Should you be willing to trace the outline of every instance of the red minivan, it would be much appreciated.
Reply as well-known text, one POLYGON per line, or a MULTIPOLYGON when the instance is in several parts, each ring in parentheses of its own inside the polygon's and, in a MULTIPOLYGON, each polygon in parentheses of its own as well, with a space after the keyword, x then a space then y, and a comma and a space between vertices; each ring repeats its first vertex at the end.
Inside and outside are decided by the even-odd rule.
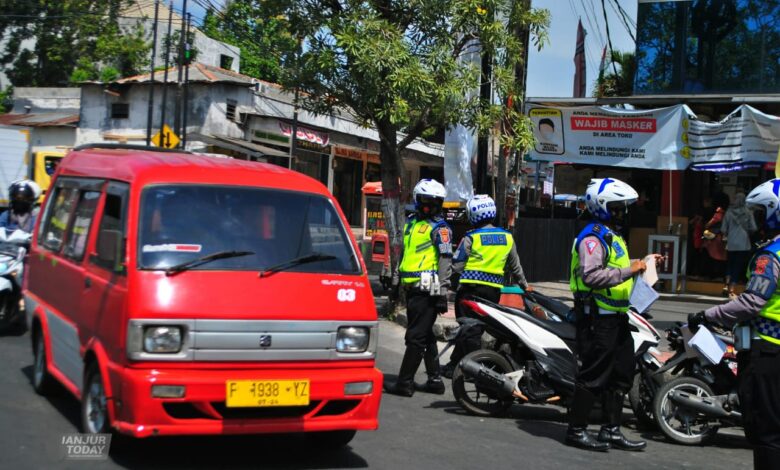
POLYGON ((83 432, 112 432, 139 437, 164 435, 310 432, 310 437, 331 446, 347 444, 357 430, 376 430, 383 378, 375 365, 378 331, 377 316, 364 262, 339 205, 322 184, 304 175, 277 166, 223 158, 112 145, 75 148, 60 164, 37 224, 25 275, 24 294, 34 353, 34 389, 43 394, 57 381, 81 400, 83 432))

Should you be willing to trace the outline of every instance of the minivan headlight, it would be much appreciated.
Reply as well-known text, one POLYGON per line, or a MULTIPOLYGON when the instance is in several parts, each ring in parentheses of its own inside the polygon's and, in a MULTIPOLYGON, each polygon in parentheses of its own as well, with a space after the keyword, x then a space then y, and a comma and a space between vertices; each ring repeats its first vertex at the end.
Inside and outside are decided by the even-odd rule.
POLYGON ((338 352, 355 353, 365 352, 368 349, 370 333, 368 328, 364 327, 357 327, 352 326, 348 327, 339 327, 337 334, 336 348, 338 352))
POLYGON ((150 353, 176 353, 180 351, 182 346, 182 332, 180 327, 176 326, 150 326, 145 328, 143 338, 143 343, 145 352, 150 353))

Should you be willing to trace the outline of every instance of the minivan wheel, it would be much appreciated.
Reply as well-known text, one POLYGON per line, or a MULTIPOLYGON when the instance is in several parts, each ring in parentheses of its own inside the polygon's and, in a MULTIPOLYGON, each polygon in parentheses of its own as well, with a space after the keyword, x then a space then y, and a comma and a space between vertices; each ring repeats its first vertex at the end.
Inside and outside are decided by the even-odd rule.
POLYGON ((102 378, 97 364, 94 362, 87 367, 82 394, 81 404, 82 414, 82 432, 94 434, 110 432, 109 416, 107 410, 107 401, 102 378))
POLYGON ((48 359, 46 355, 45 344, 44 338, 40 328, 36 328, 35 332, 34 347, 34 353, 33 376, 32 380, 34 389, 36 393, 43 396, 50 394, 53 390, 54 385, 54 380, 48 372, 48 359))

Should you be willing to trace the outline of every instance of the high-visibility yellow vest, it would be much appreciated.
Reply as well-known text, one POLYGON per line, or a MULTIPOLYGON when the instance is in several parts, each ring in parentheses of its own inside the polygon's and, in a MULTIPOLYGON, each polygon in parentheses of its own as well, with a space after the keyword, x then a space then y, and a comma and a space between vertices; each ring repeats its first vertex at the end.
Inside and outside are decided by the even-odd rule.
POLYGON ((630 266, 630 260, 625 242, 621 237, 600 224, 592 223, 585 227, 580 233, 574 243, 572 253, 570 288, 575 295, 592 295, 599 308, 607 311, 625 313, 630 307, 629 299, 633 286, 633 277, 616 286, 599 289, 592 289, 584 284, 579 273, 580 262, 578 248, 583 239, 589 236, 595 236, 602 245, 607 254, 607 267, 622 269, 630 266), (611 244, 606 241, 611 237, 611 244))
POLYGON ((498 288, 503 288, 506 262, 514 243, 511 233, 502 229, 493 227, 474 230, 466 234, 472 241, 470 254, 460 278, 460 283, 471 284, 480 284, 498 288))

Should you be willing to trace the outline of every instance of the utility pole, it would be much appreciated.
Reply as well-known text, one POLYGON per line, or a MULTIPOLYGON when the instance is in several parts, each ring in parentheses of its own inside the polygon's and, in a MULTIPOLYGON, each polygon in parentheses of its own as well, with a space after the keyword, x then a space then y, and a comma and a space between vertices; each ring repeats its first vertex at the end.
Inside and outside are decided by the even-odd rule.
MULTIPOLYGON (((489 191, 489 182, 487 173, 488 163, 488 143, 490 135, 482 132, 478 135, 477 154, 476 192, 479 194, 487 194, 489 191)), ((480 102, 485 109, 489 106, 492 100, 491 82, 492 74, 492 59, 491 55, 482 50, 481 55, 480 102)))
POLYGON ((184 48, 186 32, 187 0, 183 0, 183 10, 180 31, 179 51, 177 64, 178 70, 174 116, 174 132, 180 136, 182 135, 181 124, 181 117, 183 93, 183 79, 184 57, 184 48))
MULTIPOLYGON (((169 1, 169 11, 167 31, 166 40, 164 68, 162 105, 161 112, 161 123, 160 127, 161 133, 166 123, 167 93, 168 87, 168 73, 170 58, 171 32, 173 8, 173 0, 169 1)), ((165 140, 167 135, 166 133, 162 133, 161 142, 162 146, 165 147, 167 143, 165 140)))
POLYGON ((153 123, 153 112, 154 108, 153 104, 154 98, 155 59, 157 40, 158 19, 159 5, 159 0, 155 1, 155 7, 153 31, 153 40, 150 65, 150 82, 148 104, 147 125, 146 144, 147 148, 151 144, 151 140, 153 123))
POLYGON ((189 66, 191 62, 191 47, 189 35, 191 26, 192 16, 189 12, 187 15, 186 41, 185 48, 185 56, 184 61, 186 65, 184 80, 184 95, 183 100, 182 123, 181 144, 183 149, 186 149, 187 137, 187 121, 188 113, 189 91, 189 66))

